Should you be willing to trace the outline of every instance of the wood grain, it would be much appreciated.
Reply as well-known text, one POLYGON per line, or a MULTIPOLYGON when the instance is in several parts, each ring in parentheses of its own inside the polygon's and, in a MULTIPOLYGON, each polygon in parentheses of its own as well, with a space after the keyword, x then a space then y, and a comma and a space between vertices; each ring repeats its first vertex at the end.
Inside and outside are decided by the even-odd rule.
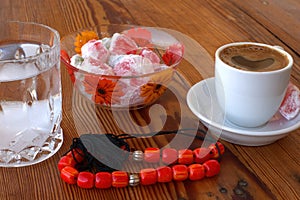
POLYGON ((300 47, 296 44, 300 39, 300 35, 298 30, 300 29, 300 18, 299 11, 300 1, 289 1, 291 0, 283 1, 278 0, 272 1, 265 1, 255 0, 250 3, 248 2, 244 2, 233 0, 232 2, 240 9, 248 15, 255 20, 271 33, 288 46, 290 46, 293 50, 297 52, 298 56, 300 53, 300 47))
MULTIPOLYGON (((200 44, 201 52, 198 45, 186 53, 187 57, 178 68, 179 76, 174 79, 174 88, 178 88, 179 94, 174 94, 173 90, 168 90, 158 103, 166 109, 167 115, 165 124, 161 123, 164 115, 152 119, 148 109, 135 110, 128 113, 120 112, 114 113, 104 109, 96 109, 78 94, 74 90, 65 67, 61 66, 63 93, 63 116, 62 127, 64 131, 64 144, 59 152, 46 161, 34 166, 19 168, 0 168, 0 199, 152 199, 300 199, 300 153, 299 149, 300 137, 300 130, 293 131, 285 138, 280 140, 273 144, 260 147, 247 147, 231 144, 223 141, 227 148, 226 152, 221 164, 222 170, 219 176, 201 181, 195 182, 188 181, 154 185, 146 187, 142 186, 119 189, 97 190, 98 189, 85 190, 73 185, 67 185, 61 181, 56 166, 59 159, 68 149, 73 137, 77 137, 87 131, 105 133, 110 132, 118 134, 125 132, 119 126, 123 127, 130 132, 144 133, 150 131, 156 131, 162 127, 166 130, 179 128, 180 120, 184 119, 190 127, 198 126, 198 121, 185 104, 181 108, 179 104, 185 102, 185 94, 189 87, 202 79, 213 76, 213 62, 215 50, 221 45, 235 41, 253 41, 279 45, 285 48, 294 58, 295 63, 292 73, 292 82, 300 88, 300 53, 299 14, 300 6, 298 0, 275 0, 271 1, 265 0, 242 1, 234 0, 184 0, 172 1, 150 0, 42 0, 1 0, 0 13, 1 21, 17 20, 22 21, 32 21, 48 25, 58 30, 62 37, 73 31, 98 24, 131 24, 169 28, 182 33, 186 36, 194 39, 195 44, 200 44), (240 186, 238 181, 245 181, 248 186, 240 186), (236 189, 242 190, 243 195, 236 195, 236 189), (130 126, 132 121, 140 126, 130 126), (140 127, 150 123, 151 126, 140 127), (120 118, 118 123, 114 117, 120 118)), ((156 137, 135 139, 130 141, 131 146, 140 149, 150 146, 156 146, 160 147, 168 144, 172 137, 160 136, 156 137)), ((196 141, 191 145, 199 145, 196 141)))

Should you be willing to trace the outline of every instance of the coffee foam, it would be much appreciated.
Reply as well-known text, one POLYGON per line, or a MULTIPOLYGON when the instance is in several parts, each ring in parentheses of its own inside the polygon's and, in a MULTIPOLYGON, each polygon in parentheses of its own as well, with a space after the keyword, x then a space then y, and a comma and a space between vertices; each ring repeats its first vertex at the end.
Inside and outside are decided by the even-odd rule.
POLYGON ((272 71, 277 70, 283 68, 288 65, 288 60, 287 56, 283 54, 278 51, 268 47, 249 44, 244 44, 246 45, 241 45, 228 47, 222 50, 219 55, 221 60, 227 64, 238 69, 250 71, 272 71))

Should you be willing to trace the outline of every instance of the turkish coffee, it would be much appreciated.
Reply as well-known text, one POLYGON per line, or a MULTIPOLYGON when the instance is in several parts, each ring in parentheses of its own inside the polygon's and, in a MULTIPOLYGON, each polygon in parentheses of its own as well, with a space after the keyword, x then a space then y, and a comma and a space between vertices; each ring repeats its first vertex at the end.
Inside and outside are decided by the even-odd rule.
POLYGON ((276 49, 265 46, 256 45, 250 44, 231 46, 224 49, 219 54, 222 61, 231 66, 235 68, 248 71, 261 72, 271 71, 278 70, 287 66, 289 62, 287 56, 283 54, 276 49))

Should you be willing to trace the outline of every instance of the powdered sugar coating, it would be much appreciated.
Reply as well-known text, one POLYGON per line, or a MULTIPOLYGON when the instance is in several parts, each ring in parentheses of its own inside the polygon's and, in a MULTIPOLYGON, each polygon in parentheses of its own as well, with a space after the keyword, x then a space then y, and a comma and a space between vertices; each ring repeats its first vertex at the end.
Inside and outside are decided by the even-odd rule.
POLYGON ((133 51, 138 49, 138 47, 136 43, 130 38, 123 34, 117 33, 115 33, 112 37, 110 43, 109 51, 113 54, 127 54, 133 51))
POLYGON ((131 55, 124 55, 116 64, 113 68, 114 71, 116 75, 121 76, 133 76, 151 73, 155 72, 154 71, 152 63, 148 58, 145 58, 139 55, 135 55, 129 54, 131 55))
POLYGON ((142 50, 140 54, 142 57, 147 58, 154 64, 158 64, 160 63, 160 59, 157 54, 152 51, 152 50, 146 48, 142 49, 142 50))
POLYGON ((291 83, 289 83, 284 99, 279 109, 279 111, 283 117, 284 117, 288 120, 290 120, 294 118, 299 114, 300 110, 300 92, 298 88, 294 85, 291 83))
POLYGON ((89 58, 91 62, 92 60, 95 62, 95 67, 98 63, 99 65, 106 62, 107 62, 108 56, 109 58, 110 53, 107 49, 102 43, 102 40, 90 40, 90 41, 83 45, 81 49, 82 55, 82 56, 84 59, 89 58))
POLYGON ((151 50, 145 48, 141 50, 139 55, 127 53, 137 51, 138 47, 136 43, 131 39, 125 35, 120 33, 116 33, 110 38, 104 38, 100 40, 91 40, 84 45, 83 45, 81 49, 82 55, 76 55, 72 56, 71 61, 72 65, 87 72, 105 75, 130 76, 137 76, 155 72, 163 70, 167 68, 167 66, 163 64, 160 64, 160 58, 151 50))

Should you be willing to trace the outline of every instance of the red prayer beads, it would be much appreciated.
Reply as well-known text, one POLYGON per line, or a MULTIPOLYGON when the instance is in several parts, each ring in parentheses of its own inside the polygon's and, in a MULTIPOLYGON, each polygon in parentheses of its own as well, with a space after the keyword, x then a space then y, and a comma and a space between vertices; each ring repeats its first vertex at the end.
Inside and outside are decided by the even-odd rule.
POLYGON ((77 183, 77 179, 79 172, 74 168, 70 166, 66 166, 61 170, 60 175, 63 181, 69 184, 75 184, 77 183))
POLYGON ((187 164, 185 165, 192 164, 194 162, 193 153, 193 151, 189 149, 181 149, 183 150, 179 150, 178 153, 178 163, 181 164, 187 164))
POLYGON ((95 187, 101 189, 106 189, 111 187, 112 185, 112 177, 111 173, 107 172, 98 172, 97 174, 96 172, 95 179, 95 187))
POLYGON ((211 150, 207 148, 197 148, 193 150, 194 157, 194 161, 197 163, 203 163, 211 158, 211 150))
POLYGON ((154 148, 150 147, 152 148, 146 148, 144 152, 144 161, 151 163, 155 163, 159 162, 160 158, 160 152, 159 148, 154 148))
POLYGON ((204 178, 205 176, 205 167, 203 165, 199 164, 193 164, 188 167, 189 173, 189 179, 194 181, 196 180, 200 180, 204 178))
POLYGON ((162 166, 157 168, 156 167, 157 175, 157 182, 165 183, 166 182, 171 182, 173 178, 173 172, 171 168, 167 166, 162 166))
POLYGON ((215 143, 217 144, 212 144, 209 146, 210 152, 212 158, 217 158, 221 156, 223 153, 224 155, 225 149, 224 145, 219 142, 215 143))
POLYGON ((126 187, 128 184, 128 176, 127 172, 123 171, 115 171, 113 172, 112 173, 112 186, 115 187, 119 188, 122 187, 126 187))
POLYGON ((81 149, 77 148, 75 148, 68 152, 66 156, 73 157, 75 162, 79 163, 83 161, 84 159, 83 153, 81 149))
POLYGON ((107 172, 99 172, 95 174, 86 171, 78 172, 75 166, 84 159, 80 149, 76 150, 74 149, 65 156, 60 159, 58 166, 62 180, 69 184, 76 184, 82 188, 91 188, 95 187, 100 189, 104 189, 112 187, 118 188, 138 185, 139 183, 143 185, 151 185, 157 183, 157 182, 164 183, 172 181, 183 181, 188 179, 193 181, 202 179, 205 177, 211 177, 217 175, 220 171, 220 165, 217 159, 224 153, 225 149, 223 145, 219 141, 218 143, 211 145, 207 148, 197 148, 193 151, 188 149, 177 150, 172 148, 164 148, 161 153, 159 148, 146 148, 144 152, 141 156, 141 151, 137 151, 139 157, 133 156, 133 160, 140 161, 142 155, 143 161, 150 163, 155 163, 159 164, 161 162, 168 165, 171 164, 171 166, 160 166, 156 168, 149 168, 141 169, 139 175, 135 174, 129 174, 124 171, 115 171, 111 173, 107 172))
POLYGON ((180 165, 175 165, 172 167, 173 175, 173 179, 176 181, 183 181, 187 179, 188 177, 188 167, 186 165, 178 164, 180 165))
POLYGON ((203 166, 205 167, 206 174, 205 172, 206 177, 210 177, 214 176, 218 174, 220 170, 220 165, 218 161, 214 160, 209 160, 204 163, 203 162, 203 166))
POLYGON ((89 189, 87 188, 92 188, 94 187, 94 183, 95 175, 93 173, 85 171, 78 173, 77 182, 77 184, 79 187, 89 189))
POLYGON ((141 184, 144 185, 148 185, 155 184, 157 181, 157 173, 156 169, 152 168, 145 168, 147 169, 142 169, 140 172, 140 176, 141 184))
POLYGON ((175 163, 177 162, 178 154, 177 150, 173 148, 165 148, 164 150, 163 148, 162 155, 162 161, 163 163, 168 165, 171 164, 175 163))
POLYGON ((69 166, 74 167, 76 165, 76 161, 70 156, 63 156, 62 158, 61 156, 60 162, 59 160, 58 167, 59 171, 61 171, 64 167, 69 166))

